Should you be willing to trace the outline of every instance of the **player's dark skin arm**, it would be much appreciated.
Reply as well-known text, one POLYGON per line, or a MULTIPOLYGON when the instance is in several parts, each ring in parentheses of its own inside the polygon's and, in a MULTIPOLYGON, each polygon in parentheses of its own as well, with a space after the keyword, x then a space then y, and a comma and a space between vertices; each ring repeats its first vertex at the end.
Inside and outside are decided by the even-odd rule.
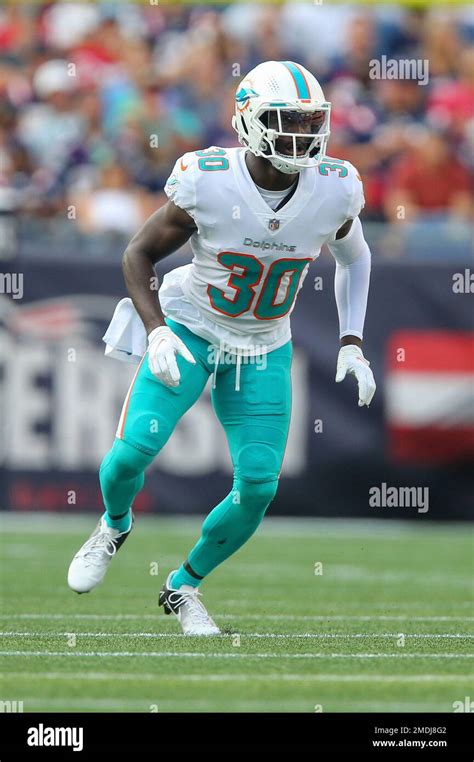
MULTIPOLYGON (((262 157, 257 157, 248 151, 245 156, 247 166, 252 178, 257 185, 268 190, 282 190, 286 188, 290 188, 295 181, 297 175, 291 174, 285 174, 277 170, 269 161, 262 157)), ((362 349, 362 340, 355 336, 348 335, 341 338, 341 346, 350 345, 355 344, 362 349)), ((336 239, 340 239, 346 236, 349 232, 351 228, 353 220, 349 218, 336 233, 336 239)))
POLYGON ((124 278, 128 292, 148 334, 157 327, 166 325, 157 296, 157 290, 151 286, 157 281, 154 265, 184 245, 197 228, 193 220, 186 212, 175 205, 172 201, 168 201, 165 205, 153 213, 131 240, 124 253, 122 263, 124 278))

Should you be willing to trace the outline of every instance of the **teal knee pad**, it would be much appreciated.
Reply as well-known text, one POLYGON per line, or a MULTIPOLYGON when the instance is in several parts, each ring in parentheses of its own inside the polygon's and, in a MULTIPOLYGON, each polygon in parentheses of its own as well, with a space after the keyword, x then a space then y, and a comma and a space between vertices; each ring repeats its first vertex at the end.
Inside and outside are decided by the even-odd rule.
POLYGON ((235 499, 239 499, 242 506, 253 508, 258 511, 266 509, 275 496, 278 486, 278 468, 281 460, 275 449, 268 445, 261 443, 257 444, 253 443, 244 447, 239 454, 238 465, 233 490, 235 499))
POLYGON ((115 439, 113 446, 103 459, 99 473, 101 485, 110 480, 117 482, 122 480, 126 481, 135 478, 143 473, 153 460, 153 456, 149 455, 119 439, 115 439))
POLYGON ((169 405, 165 409, 151 413, 146 410, 142 412, 136 407, 133 412, 129 417, 126 430, 123 436, 123 441, 128 443, 145 454, 155 456, 159 453, 168 440, 175 426, 176 416, 174 411, 170 411, 169 405))
POLYGON ((275 496, 278 488, 278 480, 276 479, 270 481, 258 482, 249 482, 240 478, 236 478, 233 489, 233 501, 240 504, 243 509, 257 512, 265 511, 275 496))
POLYGON ((240 479, 249 482, 271 482, 278 479, 281 460, 280 452, 276 448, 264 443, 257 443, 253 442, 243 446, 239 453, 236 466, 236 473, 240 479))

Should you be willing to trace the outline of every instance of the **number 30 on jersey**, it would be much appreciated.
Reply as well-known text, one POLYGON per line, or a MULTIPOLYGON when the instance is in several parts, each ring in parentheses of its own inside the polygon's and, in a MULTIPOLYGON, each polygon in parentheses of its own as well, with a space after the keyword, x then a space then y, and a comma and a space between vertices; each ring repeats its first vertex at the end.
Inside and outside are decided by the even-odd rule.
POLYGON ((244 253, 222 251, 218 256, 219 263, 231 272, 227 285, 235 291, 231 297, 222 290, 210 284, 207 290, 212 307, 219 312, 231 317, 237 317, 250 310, 257 319, 268 320, 281 318, 289 312, 295 299, 304 270, 312 260, 311 258, 297 259, 285 258, 274 261, 270 266, 261 286, 259 297, 255 300, 257 288, 261 283, 265 267, 263 263, 253 255, 244 253), (282 295, 278 293, 284 280, 285 284, 282 295))

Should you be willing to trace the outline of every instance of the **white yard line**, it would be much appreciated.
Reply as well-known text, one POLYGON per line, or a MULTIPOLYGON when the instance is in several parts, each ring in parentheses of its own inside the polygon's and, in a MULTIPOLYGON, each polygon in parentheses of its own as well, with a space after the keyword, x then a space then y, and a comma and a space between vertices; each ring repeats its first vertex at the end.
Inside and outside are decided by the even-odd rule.
POLYGON ((267 658, 288 659, 344 658, 355 659, 386 658, 423 658, 446 659, 450 658, 465 659, 474 658, 474 653, 395 653, 362 653, 358 654, 336 653, 300 653, 296 654, 274 653, 236 653, 156 651, 147 652, 133 651, 113 651, 85 652, 72 650, 67 652, 53 651, 0 651, 0 656, 15 656, 28 657, 32 656, 49 657, 85 657, 89 658, 118 657, 143 657, 150 658, 154 657, 205 658, 238 658, 253 659, 267 658))
POLYGON ((374 681, 390 683, 395 682, 409 683, 428 682, 452 682, 457 684, 463 680, 472 680, 470 675, 439 675, 430 673, 418 675, 386 675, 382 674, 346 675, 340 675, 331 673, 307 674, 276 673, 264 674, 246 673, 194 674, 177 674, 167 675, 159 674, 88 672, 75 673, 71 672, 9 672, 0 674, 2 681, 9 678, 20 679, 65 680, 119 681, 154 682, 168 679, 180 682, 198 682, 205 681, 214 682, 258 680, 263 681, 338 682, 348 683, 366 682, 373 683, 374 681))
MULTIPOLYGON (((390 633, 290 633, 256 633, 237 632, 233 633, 222 633, 221 637, 232 638, 237 635, 242 638, 295 639, 346 639, 369 638, 397 638, 403 635, 407 638, 421 639, 425 638, 452 639, 473 639, 474 635, 459 633, 438 633, 434 634, 424 633, 402 633, 398 632, 390 633)), ((37 638, 60 637, 69 637, 73 634, 77 637, 102 638, 142 638, 147 639, 170 638, 184 638, 189 636, 179 633, 157 633, 143 632, 125 633, 103 632, 60 632, 40 631, 36 632, 14 631, 0 632, 0 637, 28 637, 37 638)))
MULTIPOLYGON (((237 614, 213 613, 213 616, 223 619, 240 620, 307 621, 396 621, 425 622, 460 621, 469 622, 474 621, 474 616, 414 616, 410 614, 394 615, 291 615, 280 614, 276 615, 263 613, 259 614, 237 614)), ((10 614, 0 614, 0 620, 19 619, 34 619, 43 620, 86 619, 102 621, 139 620, 163 620, 163 614, 159 613, 151 614, 146 613, 109 615, 101 614, 85 614, 71 613, 67 614, 47 613, 14 613, 10 614)))

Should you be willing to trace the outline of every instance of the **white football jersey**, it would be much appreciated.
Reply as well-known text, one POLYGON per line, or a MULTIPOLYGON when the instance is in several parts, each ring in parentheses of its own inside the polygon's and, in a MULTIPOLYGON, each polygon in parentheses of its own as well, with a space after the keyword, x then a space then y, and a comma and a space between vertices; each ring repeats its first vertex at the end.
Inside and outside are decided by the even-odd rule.
POLYGON ((159 292, 160 304, 165 315, 185 325, 195 333, 228 351, 242 350, 249 354, 274 350, 291 339, 290 316, 310 263, 318 257, 323 244, 331 239, 347 219, 357 217, 364 204, 362 183, 356 169, 348 162, 325 156, 318 167, 300 171, 295 192, 279 211, 274 211, 263 198, 253 181, 245 162, 246 148, 211 148, 186 154, 177 161, 165 187, 167 196, 194 219, 198 230, 189 238, 193 256, 191 264, 174 269, 165 276, 159 292))

